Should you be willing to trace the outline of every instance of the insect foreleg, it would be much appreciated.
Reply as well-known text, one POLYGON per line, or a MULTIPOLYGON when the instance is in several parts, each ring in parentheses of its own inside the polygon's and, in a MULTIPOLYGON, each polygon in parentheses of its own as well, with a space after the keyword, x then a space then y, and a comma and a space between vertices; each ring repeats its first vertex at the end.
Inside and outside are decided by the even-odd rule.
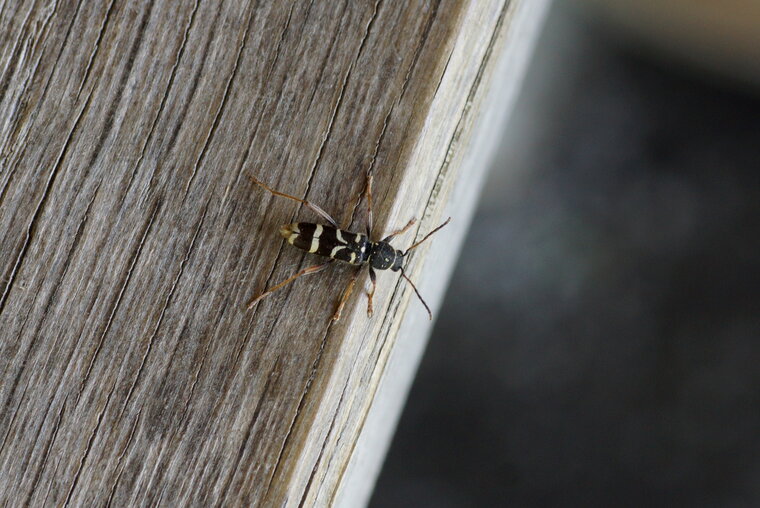
POLYGON ((392 238, 405 232, 410 228, 416 223, 416 218, 412 218, 404 227, 400 229, 395 231, 389 235, 385 237, 382 241, 385 242, 389 242, 393 239, 392 238))

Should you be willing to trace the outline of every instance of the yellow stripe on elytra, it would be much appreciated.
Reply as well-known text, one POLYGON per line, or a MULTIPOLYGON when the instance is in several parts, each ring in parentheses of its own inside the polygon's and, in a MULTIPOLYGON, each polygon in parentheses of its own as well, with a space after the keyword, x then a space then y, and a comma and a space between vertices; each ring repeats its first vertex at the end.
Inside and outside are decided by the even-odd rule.
POLYGON ((336 229, 336 238, 340 243, 347 244, 347 243, 342 236, 342 232, 340 229, 336 229))
POLYGON ((317 251, 319 246, 319 239, 323 231, 323 227, 317 223, 311 242, 310 248, 308 252, 313 253, 317 251))
POLYGON ((294 244, 295 240, 299 237, 300 233, 297 223, 292 223, 282 226, 280 229, 280 234, 292 245, 294 244))

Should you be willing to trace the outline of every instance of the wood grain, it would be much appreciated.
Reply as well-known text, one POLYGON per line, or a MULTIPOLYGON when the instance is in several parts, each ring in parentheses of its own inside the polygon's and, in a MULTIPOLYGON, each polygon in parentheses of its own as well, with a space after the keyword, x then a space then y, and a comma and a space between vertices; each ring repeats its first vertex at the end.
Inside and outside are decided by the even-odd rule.
MULTIPOLYGON (((448 162, 459 123, 470 106, 479 71, 490 61, 489 43, 507 27, 509 1, 391 1, 50 2, 30 1, 0 3, 0 499, 3 505, 327 505, 334 499, 382 370, 410 298, 410 290, 390 274, 380 274, 374 319, 366 319, 363 297, 357 293, 336 326, 328 318, 353 268, 337 267, 293 284, 247 312, 243 305, 253 295, 315 260, 284 245, 276 235, 279 224, 315 217, 292 202, 265 194, 247 178, 253 174, 283 191, 315 201, 342 223, 350 223, 369 167, 375 174, 375 237, 418 215, 420 227, 398 241, 407 245, 439 221, 456 173, 448 162), (456 45, 477 39, 468 58, 450 59, 456 45), (462 28, 471 17, 483 18, 482 31, 462 28)), ((410 259, 410 274, 419 275, 426 248, 410 259)), ((354 223, 363 224, 361 207, 354 223)))

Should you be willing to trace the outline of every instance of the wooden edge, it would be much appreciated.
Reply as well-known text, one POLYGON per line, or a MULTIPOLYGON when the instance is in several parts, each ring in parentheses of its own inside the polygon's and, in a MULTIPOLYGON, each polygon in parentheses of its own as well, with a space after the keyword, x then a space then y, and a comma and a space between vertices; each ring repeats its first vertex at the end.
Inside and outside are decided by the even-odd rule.
MULTIPOLYGON (((424 267, 415 274, 419 289, 426 297, 434 313, 439 310, 443 295, 474 213, 476 201, 520 87, 529 60, 551 0, 510 2, 503 23, 490 46, 492 54, 486 59, 468 99, 468 107, 463 113, 445 160, 455 174, 448 176, 446 193, 451 193, 447 200, 443 195, 439 201, 447 203, 442 214, 440 207, 429 207, 424 222, 426 230, 442 217, 455 217, 441 241, 447 248, 432 249, 427 254, 424 267)), ((353 507, 366 505, 369 500, 430 332, 432 327, 423 309, 414 306, 405 315, 396 333, 395 345, 389 350, 384 364, 378 367, 378 378, 373 380, 375 392, 335 497, 335 507, 353 507)), ((478 20, 471 16, 464 23, 477 24, 478 20)), ((455 51, 465 52, 459 40, 455 51)), ((442 166, 439 176, 446 173, 442 166)))

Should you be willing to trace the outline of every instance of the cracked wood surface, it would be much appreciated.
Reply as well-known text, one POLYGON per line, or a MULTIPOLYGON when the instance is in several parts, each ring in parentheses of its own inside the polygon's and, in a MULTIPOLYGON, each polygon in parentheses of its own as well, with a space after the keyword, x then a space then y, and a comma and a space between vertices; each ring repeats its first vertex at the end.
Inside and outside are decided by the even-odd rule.
MULTIPOLYGON (((335 498, 405 312, 424 312, 395 274, 379 273, 374 318, 366 319, 364 297, 357 291, 336 325, 328 320, 353 267, 339 266, 297 282, 246 312, 246 300, 315 259, 284 245, 275 232, 281 224, 315 217, 292 202, 266 195, 247 178, 252 174, 281 190, 318 202, 341 223, 349 223, 368 168, 374 168, 375 237, 417 216, 422 220, 398 244, 407 245, 439 222, 456 177, 456 153, 467 141, 472 108, 485 86, 495 40, 508 29, 514 3, 506 0, 348 1, 90 2, 30 0, 0 3, 0 499, 6 505, 328 505, 335 498)), ((428 245, 410 256, 409 275, 419 277, 428 245)), ((362 229, 364 214, 359 207, 353 226, 362 229)), ((437 248, 447 246, 442 232, 437 248)))

